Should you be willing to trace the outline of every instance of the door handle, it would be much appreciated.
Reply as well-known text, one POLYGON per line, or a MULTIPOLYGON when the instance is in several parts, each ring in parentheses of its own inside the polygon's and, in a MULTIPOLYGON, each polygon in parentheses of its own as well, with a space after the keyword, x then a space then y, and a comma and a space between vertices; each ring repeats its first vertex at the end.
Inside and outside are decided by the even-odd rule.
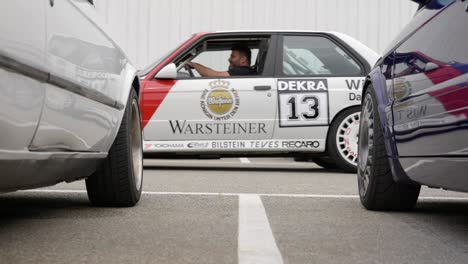
POLYGON ((254 89, 255 90, 259 91, 263 91, 270 90, 271 88, 271 86, 255 86, 254 89))

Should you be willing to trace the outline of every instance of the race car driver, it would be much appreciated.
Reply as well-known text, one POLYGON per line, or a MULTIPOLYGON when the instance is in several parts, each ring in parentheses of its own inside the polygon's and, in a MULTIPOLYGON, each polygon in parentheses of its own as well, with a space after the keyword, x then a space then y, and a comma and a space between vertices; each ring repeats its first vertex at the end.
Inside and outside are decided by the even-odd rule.
POLYGON ((231 54, 229 60, 229 67, 228 71, 217 71, 207 67, 201 64, 192 62, 186 62, 186 64, 193 68, 203 77, 217 77, 238 76, 242 76, 255 75, 258 73, 250 66, 251 60, 251 50, 245 45, 240 43, 234 45, 231 49, 231 54))

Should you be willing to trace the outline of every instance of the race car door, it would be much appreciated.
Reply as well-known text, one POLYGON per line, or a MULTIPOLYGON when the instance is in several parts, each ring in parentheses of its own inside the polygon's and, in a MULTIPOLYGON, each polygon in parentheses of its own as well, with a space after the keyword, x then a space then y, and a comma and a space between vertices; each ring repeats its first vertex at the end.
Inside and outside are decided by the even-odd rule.
POLYGON ((305 34, 289 33, 284 35, 280 43, 279 60, 276 70, 278 89, 278 101, 279 111, 278 115, 279 127, 274 134, 274 139, 295 139, 314 140, 316 147, 310 150, 317 151, 324 151, 327 137, 328 127, 336 115, 346 108, 360 104, 361 97, 360 92, 364 79, 364 68, 362 64, 339 40, 328 34, 305 34))
MULTIPOLYGON (((232 141, 267 140, 272 138, 276 114, 276 85, 270 69, 264 69, 260 74, 251 76, 237 76, 217 78, 207 77, 200 77, 196 72, 188 73, 180 67, 182 62, 175 61, 179 66, 178 79, 174 81, 165 81, 156 79, 145 86, 146 96, 150 96, 150 92, 154 93, 153 97, 157 97, 157 90, 164 84, 171 86, 169 91, 146 126, 144 132, 145 141, 175 141, 179 142, 193 140, 212 141, 216 144, 221 144, 216 148, 251 148, 238 142, 230 144, 232 141)), ((205 46, 207 50, 197 55, 193 62, 197 62, 216 70, 223 71, 227 68, 231 45, 226 45, 226 49, 222 48, 223 43, 219 37, 210 41, 201 40, 201 44, 205 46), (209 48, 216 47, 216 51, 209 48)), ((252 47, 252 65, 256 62, 260 47, 252 47)), ((270 43, 270 36, 263 36, 253 41, 264 44, 266 39, 270 43)), ((273 59, 272 53, 267 51, 266 60, 273 59)), ((264 65, 274 65, 267 61, 264 65)))

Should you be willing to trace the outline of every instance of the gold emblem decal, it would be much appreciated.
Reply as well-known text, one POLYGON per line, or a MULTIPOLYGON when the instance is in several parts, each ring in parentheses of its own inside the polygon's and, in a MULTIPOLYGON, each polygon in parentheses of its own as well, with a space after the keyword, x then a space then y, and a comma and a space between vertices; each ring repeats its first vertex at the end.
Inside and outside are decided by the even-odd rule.
POLYGON ((406 82, 403 80, 397 80, 399 79, 395 80, 394 89, 393 91, 395 99, 400 99, 408 96, 411 92, 411 83, 407 81, 406 82))
POLYGON ((214 120, 227 120, 233 117, 237 112, 239 108, 240 101, 238 91, 233 88, 230 88, 230 83, 226 81, 217 80, 209 83, 210 88, 204 90, 200 98, 200 105, 205 115, 214 120))

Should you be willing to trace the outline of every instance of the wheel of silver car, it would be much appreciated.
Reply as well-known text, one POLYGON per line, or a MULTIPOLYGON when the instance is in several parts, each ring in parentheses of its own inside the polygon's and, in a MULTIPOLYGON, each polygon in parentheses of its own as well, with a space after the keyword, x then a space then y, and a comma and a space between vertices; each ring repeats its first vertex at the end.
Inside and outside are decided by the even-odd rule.
POLYGON ((327 151, 329 155, 334 161, 338 168, 340 168, 348 172, 356 172, 358 151, 357 150, 357 145, 359 130, 359 125, 360 111, 359 107, 353 107, 347 109, 337 116, 330 129, 327 141, 327 151))
POLYGON ((95 173, 86 180, 86 185, 89 199, 94 205, 111 206, 133 206, 139 201, 142 192, 143 176, 143 158, 141 128, 141 122, 137 92, 132 88, 118 133, 111 148, 108 153, 108 156, 97 169, 95 173))
POLYGON ((358 186, 361 203, 369 210, 404 210, 412 208, 415 204, 419 195, 420 185, 416 184, 399 183, 394 181, 385 145, 384 136, 379 115, 375 93, 371 85, 365 92, 360 119, 358 150, 359 152, 358 159, 357 174, 358 186))
POLYGON ((131 114, 132 116, 131 121, 132 121, 130 133, 131 137, 130 139, 132 151, 131 150, 132 156, 132 163, 134 179, 135 187, 137 191, 141 191, 143 176, 143 156, 142 141, 141 120, 139 108, 138 98, 132 98, 132 110, 131 114))

